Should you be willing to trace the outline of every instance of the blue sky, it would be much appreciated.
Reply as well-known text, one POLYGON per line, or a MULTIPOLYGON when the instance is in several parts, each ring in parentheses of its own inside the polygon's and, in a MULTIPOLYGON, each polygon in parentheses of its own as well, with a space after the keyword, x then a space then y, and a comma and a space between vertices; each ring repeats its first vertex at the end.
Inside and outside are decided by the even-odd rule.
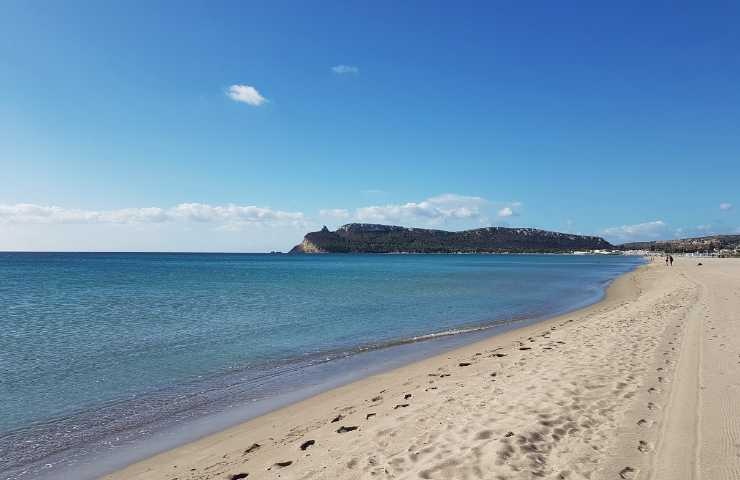
POLYGON ((219 2, 47 2, 5 1, 0 14, 0 250, 148 250, 259 251, 290 248, 308 230, 357 221, 457 229, 491 225, 526 226, 604 236, 613 242, 740 231, 740 31, 738 2, 618 2, 608 6, 585 2, 219 2))

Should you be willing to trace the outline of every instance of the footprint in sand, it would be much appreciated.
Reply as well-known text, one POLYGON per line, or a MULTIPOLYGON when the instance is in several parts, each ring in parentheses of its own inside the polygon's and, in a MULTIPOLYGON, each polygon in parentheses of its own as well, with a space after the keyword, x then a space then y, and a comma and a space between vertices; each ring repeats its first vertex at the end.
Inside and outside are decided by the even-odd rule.
POLYGON ((627 480, 630 480, 636 478, 636 473, 637 473, 635 469, 631 467, 624 467, 619 473, 620 478, 627 480))
POLYGON ((490 439, 493 435, 493 431, 489 430, 484 430, 479 432, 476 436, 476 440, 485 440, 490 439))
MULTIPOLYGON (((244 451, 244 455, 248 454, 254 451, 255 451, 261 447, 261 445, 257 443, 254 443, 248 448, 244 451)), ((240 478, 244 478, 246 477, 242 477, 240 478)))
POLYGON ((315 444, 315 440, 309 440, 300 445, 300 449, 303 451, 312 446, 315 444))
POLYGON ((247 473, 237 473, 239 474, 234 474, 229 477, 229 480, 240 480, 248 477, 249 474, 247 473))
POLYGON ((332 418, 331 423, 335 423, 338 422, 344 418, 344 416, 340 414, 341 415, 337 415, 333 420, 332 418))
POLYGON ((650 451, 651 449, 650 445, 647 442, 640 440, 638 444, 638 450, 643 453, 646 453, 650 451))
POLYGON ((341 426, 337 431, 337 433, 344 433, 353 431, 358 429, 358 426, 341 426))

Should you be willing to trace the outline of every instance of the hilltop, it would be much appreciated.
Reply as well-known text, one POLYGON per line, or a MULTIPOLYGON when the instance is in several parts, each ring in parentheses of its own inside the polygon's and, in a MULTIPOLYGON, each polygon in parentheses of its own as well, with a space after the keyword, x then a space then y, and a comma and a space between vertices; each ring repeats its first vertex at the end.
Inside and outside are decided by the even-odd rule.
POLYGON ((528 228, 489 227, 455 232, 449 231, 371 224, 352 223, 340 227, 335 231, 330 231, 325 227, 319 231, 306 234, 302 242, 293 248, 289 253, 500 253, 504 252, 521 253, 551 253, 568 252, 576 250, 611 249, 616 248, 601 237, 578 235, 528 228))

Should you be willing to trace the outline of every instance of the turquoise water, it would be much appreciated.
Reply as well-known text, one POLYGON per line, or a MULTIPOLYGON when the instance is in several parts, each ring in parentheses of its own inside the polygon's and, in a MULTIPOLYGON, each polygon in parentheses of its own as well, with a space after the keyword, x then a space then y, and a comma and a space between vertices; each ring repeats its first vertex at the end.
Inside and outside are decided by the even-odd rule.
POLYGON ((609 280, 637 266, 639 259, 617 256, 491 255, 338 255, 304 256, 232 254, 140 254, 0 253, 0 478, 34 478, 45 470, 57 472, 73 463, 92 463, 108 449, 130 445, 176 423, 195 421, 240 404, 267 398, 324 381, 353 364, 342 360, 369 352, 389 356, 414 340, 468 332, 493 325, 541 318, 597 301, 609 280))

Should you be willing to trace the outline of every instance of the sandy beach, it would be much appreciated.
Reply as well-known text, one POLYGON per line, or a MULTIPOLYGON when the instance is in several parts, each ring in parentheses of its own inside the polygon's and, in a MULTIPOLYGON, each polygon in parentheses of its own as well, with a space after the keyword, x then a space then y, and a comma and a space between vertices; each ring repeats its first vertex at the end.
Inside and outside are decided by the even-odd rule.
POLYGON ((739 259, 696 259, 679 257, 673 267, 654 262, 614 281, 603 301, 585 309, 513 331, 338 388, 138 463, 105 477, 110 480, 151 479, 407 479, 696 479, 719 480, 740 478, 740 265, 739 259))

